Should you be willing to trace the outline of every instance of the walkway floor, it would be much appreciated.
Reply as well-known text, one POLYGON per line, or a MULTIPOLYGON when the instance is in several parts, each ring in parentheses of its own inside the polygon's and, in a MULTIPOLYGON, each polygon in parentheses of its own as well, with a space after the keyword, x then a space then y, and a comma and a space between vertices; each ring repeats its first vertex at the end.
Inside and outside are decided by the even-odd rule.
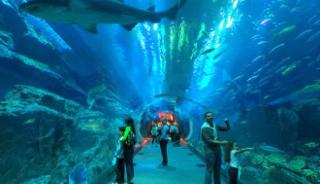
MULTIPOLYGON (((195 155, 191 151, 191 150, 182 145, 179 147, 174 147, 170 142, 168 145, 168 154, 169 166, 165 167, 161 167, 162 156, 161 158, 160 146, 157 144, 153 145, 149 143, 136 155, 134 159, 135 167, 135 174, 134 183, 137 184, 200 184, 204 183, 205 164, 195 155)), ((222 184, 226 184, 223 181, 222 184)))

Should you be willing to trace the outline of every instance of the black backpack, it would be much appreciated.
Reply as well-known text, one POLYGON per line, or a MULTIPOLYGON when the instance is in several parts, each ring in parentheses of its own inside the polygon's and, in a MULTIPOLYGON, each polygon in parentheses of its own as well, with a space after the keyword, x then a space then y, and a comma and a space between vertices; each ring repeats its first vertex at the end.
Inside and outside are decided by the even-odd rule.
POLYGON ((136 143, 136 139, 134 134, 131 130, 130 133, 128 135, 126 140, 125 141, 125 145, 127 146, 131 146, 135 144, 136 143))

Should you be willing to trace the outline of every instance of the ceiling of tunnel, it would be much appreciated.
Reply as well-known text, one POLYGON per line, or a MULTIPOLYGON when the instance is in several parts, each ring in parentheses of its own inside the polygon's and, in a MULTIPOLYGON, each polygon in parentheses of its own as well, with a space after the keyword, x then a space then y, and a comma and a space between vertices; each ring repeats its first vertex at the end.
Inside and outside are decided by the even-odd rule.
MULTIPOLYGON (((319 78, 319 46, 317 42, 320 29, 317 23, 319 2, 315 0, 308 2, 298 0, 284 1, 224 0, 220 1, 212 0, 187 0, 186 4, 181 8, 175 20, 163 20, 159 23, 153 24, 148 22, 139 24, 131 31, 127 31, 118 25, 110 25, 102 24, 98 26, 98 34, 89 33, 74 25, 53 24, 29 15, 24 15, 30 29, 35 30, 29 34, 39 34, 51 44, 57 46, 61 58, 56 61, 46 61, 41 55, 36 59, 41 59, 57 71, 74 86, 90 94, 87 100, 89 106, 93 98, 99 98, 99 101, 111 102, 116 106, 120 104, 139 113, 156 101, 163 101, 160 106, 164 108, 176 106, 187 111, 213 109, 229 113, 259 105, 267 105, 281 103, 314 94, 312 90, 305 94, 305 88, 309 89, 318 85, 315 80, 319 78), (307 42, 300 39, 302 33, 309 30, 307 42), (300 44, 304 44, 304 49, 299 48, 300 44), (292 50, 298 50, 291 54, 292 50)), ((125 3, 142 9, 155 5, 157 11, 166 10, 178 1, 140 0, 126 0, 125 3)), ((6 1, 7 5, 14 1, 6 1)))

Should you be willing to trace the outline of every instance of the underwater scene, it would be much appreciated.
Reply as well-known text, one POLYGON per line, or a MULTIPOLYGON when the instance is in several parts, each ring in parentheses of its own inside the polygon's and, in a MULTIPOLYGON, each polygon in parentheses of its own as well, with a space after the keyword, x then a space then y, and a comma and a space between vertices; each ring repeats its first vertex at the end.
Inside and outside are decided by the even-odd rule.
POLYGON ((320 184, 320 0, 0 0, 0 184, 114 184, 118 183, 157 184, 320 184))

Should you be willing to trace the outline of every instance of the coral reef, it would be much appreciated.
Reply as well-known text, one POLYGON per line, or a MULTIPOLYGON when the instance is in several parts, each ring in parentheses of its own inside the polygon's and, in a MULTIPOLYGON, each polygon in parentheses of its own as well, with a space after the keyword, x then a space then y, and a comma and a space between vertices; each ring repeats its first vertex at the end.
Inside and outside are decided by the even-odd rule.
POLYGON ((77 103, 47 91, 29 86, 19 85, 7 93, 4 99, 0 104, 0 128, 4 131, 1 131, 0 136, 1 140, 0 145, 1 151, 0 170, 3 174, 0 178, 0 183, 32 183, 36 182, 55 183, 62 183, 66 182, 72 169, 76 164, 82 163, 86 166, 88 181, 95 181, 106 171, 110 171, 112 153, 114 149, 115 131, 109 125, 101 112, 89 111, 77 103), (87 137, 84 141, 83 136, 87 137))
POLYGON ((314 160, 319 158, 308 158, 304 156, 296 156, 292 157, 290 154, 284 153, 274 153, 250 152, 245 160, 246 162, 244 165, 243 171, 241 176, 241 180, 245 183, 251 181, 260 181, 259 183, 271 184, 272 183, 286 183, 290 184, 295 183, 313 183, 320 179, 319 164, 314 160), (316 164, 318 166, 311 168, 309 165, 312 163, 316 164))
POLYGON ((288 164, 288 168, 292 169, 294 171, 299 173, 303 172, 303 169, 306 165, 306 158, 301 156, 296 156, 298 157, 294 157, 288 164))

